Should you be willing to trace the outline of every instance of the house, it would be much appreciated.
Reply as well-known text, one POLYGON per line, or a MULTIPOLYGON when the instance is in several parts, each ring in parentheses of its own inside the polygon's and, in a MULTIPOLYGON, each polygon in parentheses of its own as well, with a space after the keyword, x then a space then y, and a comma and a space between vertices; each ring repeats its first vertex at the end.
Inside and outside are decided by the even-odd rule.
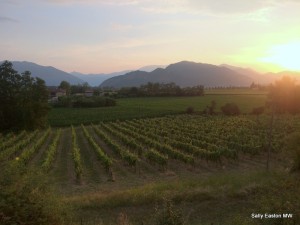
POLYGON ((94 91, 90 89, 88 90, 86 90, 84 94, 86 97, 92 97, 94 93, 94 91))
POLYGON ((58 99, 58 97, 65 96, 66 96, 66 90, 60 88, 54 87, 48 87, 49 95, 49 100, 52 101, 57 101, 58 99))

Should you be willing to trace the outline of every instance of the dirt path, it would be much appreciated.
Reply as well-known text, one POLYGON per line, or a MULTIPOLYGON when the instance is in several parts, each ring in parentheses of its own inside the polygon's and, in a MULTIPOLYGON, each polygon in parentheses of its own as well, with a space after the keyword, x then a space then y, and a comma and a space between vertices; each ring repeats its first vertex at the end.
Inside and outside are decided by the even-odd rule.
POLYGON ((83 167, 83 173, 82 180, 83 184, 89 185, 94 184, 99 184, 107 181, 109 177, 105 169, 101 163, 98 159, 96 154, 94 150, 85 137, 81 128, 79 126, 77 129, 76 127, 76 132, 81 155, 83 167))
POLYGON ((52 129, 52 131, 47 138, 47 139, 43 145, 34 156, 31 161, 30 164, 30 166, 33 166, 37 168, 40 168, 45 158, 46 152, 48 150, 49 144, 51 144, 52 141, 56 131, 55 129, 52 129))
POLYGON ((71 148, 71 132, 70 128, 64 128, 66 129, 62 129, 62 133, 57 148, 57 156, 53 164, 53 167, 50 173, 54 178, 55 176, 58 183, 58 184, 65 188, 65 186, 69 186, 69 185, 74 183, 75 178, 73 162, 71 148))

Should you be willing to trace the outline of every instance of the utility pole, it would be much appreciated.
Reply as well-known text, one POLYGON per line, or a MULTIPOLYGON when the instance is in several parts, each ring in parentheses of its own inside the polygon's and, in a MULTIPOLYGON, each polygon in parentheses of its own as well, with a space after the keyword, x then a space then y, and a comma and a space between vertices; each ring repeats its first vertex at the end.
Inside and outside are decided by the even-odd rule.
POLYGON ((267 162, 266 167, 267 171, 269 171, 270 157, 272 145, 272 141, 273 135, 272 137, 273 132, 274 116, 274 104, 272 101, 271 106, 271 117, 269 129, 268 136, 268 145, 267 162))

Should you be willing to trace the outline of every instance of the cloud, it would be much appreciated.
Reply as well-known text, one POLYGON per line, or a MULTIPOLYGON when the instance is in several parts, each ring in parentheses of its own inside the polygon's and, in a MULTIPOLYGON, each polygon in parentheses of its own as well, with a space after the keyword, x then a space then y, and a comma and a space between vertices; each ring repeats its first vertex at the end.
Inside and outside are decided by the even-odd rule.
POLYGON ((0 16, 0 22, 9 22, 18 23, 19 21, 15 19, 3 16, 0 16))
POLYGON ((256 11, 265 8, 269 7, 274 5, 274 0, 253 0, 249 1, 233 0, 221 0, 217 1, 199 0, 188 0, 186 1, 188 5, 188 6, 195 9, 202 10, 210 11, 216 13, 248 13, 256 11))
POLYGON ((137 0, 44 0, 42 1, 51 3, 60 4, 98 4, 115 5, 121 6, 126 5, 134 5, 139 3, 139 1, 137 0))
MULTIPOLYGON (((216 1, 208 0, 161 0, 157 1, 153 0, 32 0, 38 3, 40 2, 63 5, 76 4, 106 5, 117 6, 134 6, 141 10, 151 13, 158 13, 162 14, 177 13, 185 12, 192 13, 206 12, 214 14, 241 14, 252 13, 257 11, 263 9, 271 7, 279 7, 283 4, 293 4, 300 3, 300 0, 288 0, 284 1, 280 0, 253 0, 249 1, 237 0, 220 0, 216 1)), ((17 3, 17 1, 21 2, 21 0, 11 0, 17 3)))
POLYGON ((0 4, 7 4, 14 5, 18 4, 18 0, 2 0, 0 4))
POLYGON ((144 11, 151 13, 156 13, 169 14, 178 13, 184 11, 186 11, 186 0, 162 0, 158 1, 144 0, 140 0, 139 3, 139 7, 144 11))
POLYGON ((118 31, 126 31, 130 30, 134 28, 134 26, 129 24, 125 24, 115 23, 111 23, 110 26, 111 30, 118 31))
POLYGON ((141 0, 137 3, 143 10, 154 13, 174 13, 187 12, 191 13, 208 12, 214 14, 247 14, 274 7, 280 7, 280 5, 294 3, 300 3, 300 0, 288 0, 284 1, 280 0, 253 0, 249 1, 235 0, 220 0, 216 1, 208 0, 165 0, 157 1, 145 0, 141 0))

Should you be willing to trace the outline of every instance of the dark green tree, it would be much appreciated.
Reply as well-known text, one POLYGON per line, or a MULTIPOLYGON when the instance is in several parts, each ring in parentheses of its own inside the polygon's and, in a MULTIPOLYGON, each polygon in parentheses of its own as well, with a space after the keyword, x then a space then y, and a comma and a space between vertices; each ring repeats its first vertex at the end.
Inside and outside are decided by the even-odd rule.
POLYGON ((215 114, 216 104, 215 100, 213 100, 212 99, 211 104, 212 105, 208 106, 208 114, 210 115, 214 115, 215 114))
POLYGON ((0 130, 15 129, 33 129, 46 126, 47 120, 47 114, 49 110, 47 101, 48 99, 48 92, 44 81, 38 78, 32 78, 30 72, 26 71, 21 75, 13 69, 13 66, 11 62, 5 61, 0 66, 0 130))
POLYGON ((70 83, 69 83, 66 81, 61 81, 61 84, 60 82, 59 88, 60 88, 66 91, 66 95, 70 95, 71 91, 71 87, 70 83))
POLYGON ((279 80, 276 81, 275 84, 270 86, 268 99, 267 106, 272 107, 273 107, 276 113, 299 113, 300 111, 300 89, 299 85, 296 84, 296 80, 290 77, 286 76, 285 76, 279 80))
POLYGON ((83 93, 90 88, 89 84, 86 82, 82 84, 72 85, 70 88, 71 94, 83 93))
POLYGON ((227 103, 221 107, 222 112, 226 115, 238 115, 240 114, 240 110, 238 106, 234 103, 227 103))

